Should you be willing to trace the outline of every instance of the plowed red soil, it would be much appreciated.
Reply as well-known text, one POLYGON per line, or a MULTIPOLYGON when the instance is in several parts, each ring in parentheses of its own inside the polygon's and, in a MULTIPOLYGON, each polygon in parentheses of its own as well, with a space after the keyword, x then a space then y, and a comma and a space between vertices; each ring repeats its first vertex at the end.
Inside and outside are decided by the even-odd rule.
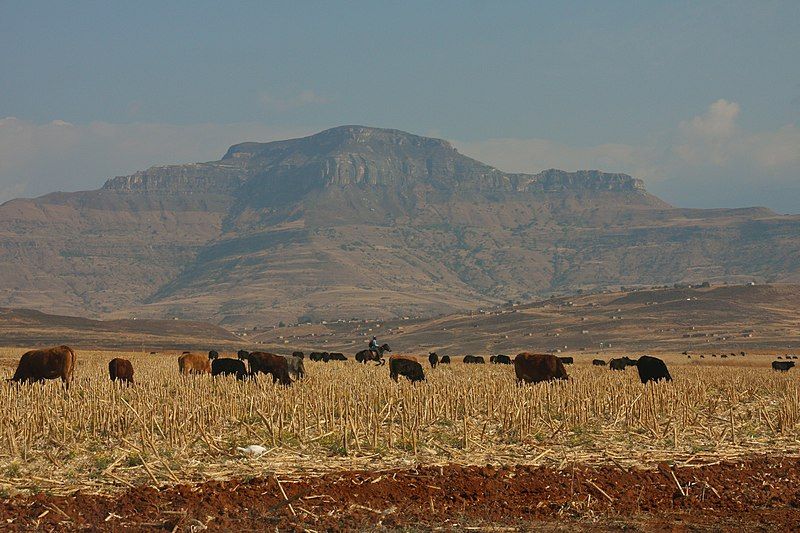
POLYGON ((114 530, 221 531, 386 530, 469 529, 502 530, 541 528, 547 530, 642 530, 696 531, 725 530, 787 531, 800 529, 800 458, 760 457, 737 463, 724 463, 696 468, 673 468, 665 464, 654 470, 625 470, 614 467, 589 468, 578 465, 561 470, 538 467, 478 467, 452 466, 378 472, 345 472, 289 481, 270 478, 131 490, 114 497, 77 494, 69 497, 40 494, 31 497, 7 499, 0 504, 0 530, 114 530))

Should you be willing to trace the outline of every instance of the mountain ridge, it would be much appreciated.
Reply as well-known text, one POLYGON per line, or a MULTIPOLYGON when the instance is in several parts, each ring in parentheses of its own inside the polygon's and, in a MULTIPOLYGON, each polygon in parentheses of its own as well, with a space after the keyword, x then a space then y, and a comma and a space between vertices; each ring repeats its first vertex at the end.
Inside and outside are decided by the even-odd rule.
POLYGON ((446 140, 422 137, 400 131, 359 126, 339 126, 310 136, 266 143, 248 142, 232 145, 218 162, 157 166, 126 176, 120 176, 107 180, 102 189, 115 190, 174 190, 173 184, 164 183, 168 177, 176 185, 187 185, 190 175, 194 180, 192 185, 203 187, 211 173, 223 191, 242 185, 256 174, 279 167, 298 167, 319 179, 326 186, 364 183, 372 185, 387 184, 389 178, 401 175, 413 180, 430 179, 436 165, 457 167, 469 177, 483 179, 496 189, 520 191, 532 188, 549 191, 572 188, 645 191, 644 181, 621 173, 607 173, 596 170, 564 171, 556 169, 548 169, 537 174, 507 173, 461 154, 446 140), (423 150, 422 157, 408 157, 409 149, 423 150))
POLYGON ((647 192, 641 180, 624 174, 549 169, 535 174, 507 173, 459 153, 449 142, 391 130, 343 125, 300 139, 232 145, 219 161, 153 167, 130 175, 111 178, 98 190, 13 200, 0 207, 0 306, 36 307, 50 312, 108 318, 142 317, 199 319, 237 326, 292 321, 303 315, 324 318, 426 315, 573 290, 692 281, 800 280, 800 216, 780 216, 764 208, 706 210, 676 208, 647 192))

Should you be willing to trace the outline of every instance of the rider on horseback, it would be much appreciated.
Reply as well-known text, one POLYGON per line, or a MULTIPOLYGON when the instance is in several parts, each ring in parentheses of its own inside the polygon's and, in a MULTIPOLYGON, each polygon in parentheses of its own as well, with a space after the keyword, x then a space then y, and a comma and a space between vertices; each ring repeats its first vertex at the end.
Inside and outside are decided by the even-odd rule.
POLYGON ((376 336, 373 336, 372 339, 369 344, 369 350, 379 357, 381 354, 379 350, 379 345, 376 336))

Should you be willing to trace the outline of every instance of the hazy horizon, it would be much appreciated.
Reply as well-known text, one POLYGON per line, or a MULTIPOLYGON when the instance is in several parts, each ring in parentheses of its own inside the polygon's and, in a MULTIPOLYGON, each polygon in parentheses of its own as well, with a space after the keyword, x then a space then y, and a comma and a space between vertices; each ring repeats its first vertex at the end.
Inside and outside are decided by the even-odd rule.
POLYGON ((648 190, 674 205, 685 207, 766 206, 780 213, 800 213, 800 75, 795 59, 800 53, 800 4, 793 2, 613 3, 503 4, 448 2, 396 6, 356 3, 285 5, 192 3, 117 5, 81 3, 36 4, 9 1, 0 7, 0 66, 6 75, 0 88, 0 202, 16 197, 97 188, 108 178, 157 165, 219 159, 230 144, 297 137, 347 123, 389 128, 448 139, 464 154, 507 171, 535 173, 547 168, 623 172, 644 180, 648 190))

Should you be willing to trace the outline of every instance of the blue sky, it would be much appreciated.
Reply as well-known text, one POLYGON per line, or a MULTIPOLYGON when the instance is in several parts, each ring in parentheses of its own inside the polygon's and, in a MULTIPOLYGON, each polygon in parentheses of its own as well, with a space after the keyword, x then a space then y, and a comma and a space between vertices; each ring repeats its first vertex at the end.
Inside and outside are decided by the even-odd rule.
POLYGON ((4 2, 0 8, 0 198, 97 187, 108 177, 163 163, 217 159, 229 144, 246 140, 272 140, 351 123, 394 128, 451 139, 462 152, 507 170, 535 172, 549 167, 618 170, 644 178, 650 190, 680 206, 766 205, 781 212, 800 212, 800 2, 288 2, 280 5, 261 2, 4 2))

